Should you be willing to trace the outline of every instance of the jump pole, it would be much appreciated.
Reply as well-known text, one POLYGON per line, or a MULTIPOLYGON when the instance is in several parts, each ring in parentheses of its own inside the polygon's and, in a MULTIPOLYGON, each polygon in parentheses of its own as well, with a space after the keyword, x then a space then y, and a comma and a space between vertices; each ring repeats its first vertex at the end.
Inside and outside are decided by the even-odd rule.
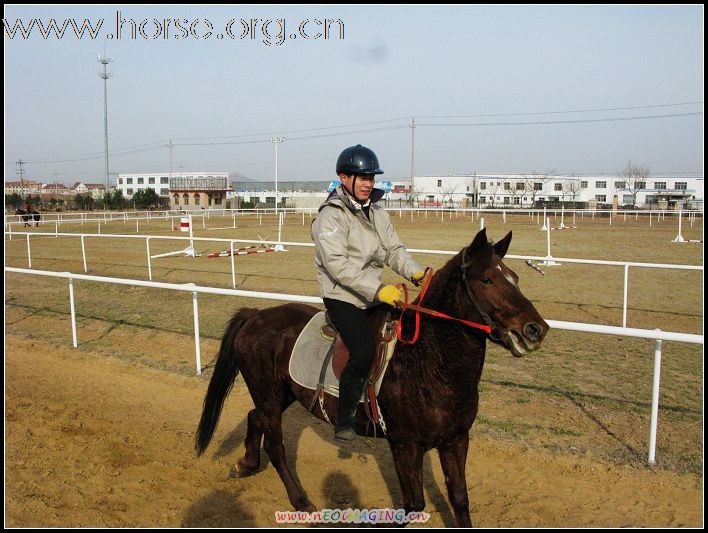
POLYGON ((185 256, 192 257, 196 257, 197 255, 194 248, 193 238, 193 234, 192 215, 188 213, 188 217, 181 218, 181 231, 185 232, 187 231, 186 227, 188 226, 190 235, 190 243, 189 247, 183 250, 161 254, 156 255, 151 258, 157 258, 180 255, 184 254, 185 256))
POLYGON ((275 251, 281 252, 286 251, 288 251, 282 246, 284 245, 280 244, 282 241, 282 229, 284 222, 284 212, 281 211, 279 214, 278 238, 278 243, 275 247, 275 251))
POLYGON ((683 210, 679 209, 678 220, 678 234, 674 240, 671 242, 686 242, 681 233, 682 229, 682 211, 683 210))
POLYGON ((551 255, 551 239, 550 235, 551 231, 550 224, 550 217, 547 220, 547 256, 545 261, 543 264, 547 266, 556 266, 561 264, 554 261, 553 257, 551 255))

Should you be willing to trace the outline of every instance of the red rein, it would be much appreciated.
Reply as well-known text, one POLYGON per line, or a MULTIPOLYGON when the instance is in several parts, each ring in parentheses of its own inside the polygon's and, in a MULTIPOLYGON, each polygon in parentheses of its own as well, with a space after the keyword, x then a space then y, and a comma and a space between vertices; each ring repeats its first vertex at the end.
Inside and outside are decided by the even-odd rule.
MULTIPOLYGON (((403 289, 404 295, 404 302, 397 302, 402 311, 399 321, 397 331, 398 340, 405 344, 414 344, 418 340, 420 329, 420 315, 421 313, 444 319, 454 320, 468 326, 483 330, 488 334, 491 334, 491 326, 480 324, 462 319, 449 316, 443 313, 417 305, 408 303, 408 290, 406 284, 399 284, 398 287, 403 289), (407 340, 402 337, 402 333, 403 315, 407 309, 415 311, 415 330, 412 340, 407 340)), ((422 303, 425 295, 434 273, 432 267, 426 267, 425 272, 427 277, 420 295, 419 303, 422 303)))

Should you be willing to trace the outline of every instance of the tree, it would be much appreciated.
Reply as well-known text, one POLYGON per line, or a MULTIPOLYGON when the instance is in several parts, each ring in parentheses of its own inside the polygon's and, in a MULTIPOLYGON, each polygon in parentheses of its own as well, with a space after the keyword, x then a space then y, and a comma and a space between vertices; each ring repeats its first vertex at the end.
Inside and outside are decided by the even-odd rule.
POLYGON ((22 197, 17 193, 13 193, 11 194, 6 194, 5 197, 5 205, 8 206, 8 205, 12 206, 16 208, 22 205, 22 197))
POLYGON ((580 193, 583 189, 581 180, 574 178, 567 180, 563 183, 563 189, 564 197, 566 194, 571 197, 574 205, 576 201, 576 198, 580 193))
POLYGON ((136 208, 139 209, 153 209, 159 207, 161 203, 160 198, 153 188, 147 188, 138 191, 133 195, 132 199, 136 208))
POLYGON ((114 189, 112 193, 108 192, 104 193, 103 197, 103 201, 104 209, 109 209, 111 210, 116 209, 118 210, 123 209, 127 206, 128 202, 123 195, 122 191, 118 189, 114 189))
POLYGON ((443 198, 443 207, 448 200, 450 208, 454 207, 454 200, 453 196, 455 192, 459 185, 454 185, 451 183, 447 183, 441 187, 441 190, 443 198))
POLYGON ((89 194, 83 195, 77 194, 74 199, 75 204, 78 209, 83 211, 92 210, 95 202, 94 198, 89 194))
POLYGON ((531 199, 531 206, 533 207, 536 202, 536 196, 540 193, 542 193, 546 183, 551 181, 554 170, 549 170, 544 173, 534 172, 530 175, 522 174, 522 178, 524 183, 524 195, 528 194, 531 199), (540 186, 536 185, 540 183, 540 186))
POLYGON ((647 181, 649 177, 649 168, 633 165, 630 160, 624 169, 620 170, 618 177, 625 183, 625 189, 631 193, 633 198, 632 205, 636 208, 636 197, 638 192, 646 188, 647 181))

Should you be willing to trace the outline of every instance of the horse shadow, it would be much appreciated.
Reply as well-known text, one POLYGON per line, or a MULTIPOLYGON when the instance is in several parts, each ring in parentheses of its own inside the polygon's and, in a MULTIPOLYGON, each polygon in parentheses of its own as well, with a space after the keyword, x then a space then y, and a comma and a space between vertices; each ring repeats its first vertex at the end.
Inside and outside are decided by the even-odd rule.
MULTIPOLYGON (((340 459, 349 459, 354 456, 362 462, 361 468, 378 468, 384 481, 394 509, 403 509, 403 497, 387 440, 383 438, 371 439, 358 436, 352 443, 340 444, 333 441, 333 430, 332 426, 310 415, 303 406, 296 402, 283 413, 283 438, 286 457, 290 470, 298 485, 302 487, 297 468, 298 456, 304 453, 299 444, 305 430, 310 429, 323 441, 338 445, 337 454, 340 459)), ((325 502, 312 501, 318 509, 362 509, 367 506, 363 503, 361 493, 366 487, 358 486, 348 474, 335 470, 324 474, 321 484, 325 502)), ((445 527, 455 527, 455 519, 446 496, 446 489, 438 485, 433 474, 433 460, 437 454, 425 453, 423 466, 424 486, 426 497, 426 511, 433 509, 440 515, 445 527)), ((237 425, 222 441, 213 456, 216 460, 231 456, 234 464, 241 458, 242 447, 247 431, 247 411, 237 425)), ((270 466, 270 458, 261 445, 261 460, 259 468, 253 475, 257 475, 270 466)), ((233 466, 229 475, 236 483, 248 483, 248 478, 238 479, 233 466)), ((346 527, 350 524, 336 524, 336 527, 346 527)))
POLYGON ((245 504, 238 502, 239 494, 228 491, 216 489, 191 505, 186 511, 180 527, 191 528, 226 528, 241 527, 245 528, 258 527, 255 517, 245 504))

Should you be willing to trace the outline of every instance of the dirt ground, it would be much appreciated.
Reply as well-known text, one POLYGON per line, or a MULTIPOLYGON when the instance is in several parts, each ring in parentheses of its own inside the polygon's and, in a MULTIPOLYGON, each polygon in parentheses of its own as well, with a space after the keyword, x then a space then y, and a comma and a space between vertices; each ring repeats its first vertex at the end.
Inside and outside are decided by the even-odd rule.
MULTIPOLYGON (((261 472, 243 480, 232 477, 232 465, 242 456, 247 414, 252 405, 244 384, 239 379, 227 401, 219 428, 204 458, 195 458, 193 440, 208 379, 105 354, 5 331, 5 526, 13 527, 275 527, 275 511, 291 510, 283 485, 263 451, 261 472)), ((702 476, 618 465, 536 449, 519 443, 501 441, 473 431, 467 471, 472 518, 477 527, 701 527, 703 523, 702 476)), ((347 448, 331 442, 331 428, 307 415, 302 407, 294 406, 284 416, 285 445, 290 464, 313 503, 319 508, 401 508, 402 500, 387 444, 382 440, 372 443, 361 438, 347 448)), ((425 495, 431 518, 425 526, 454 526, 438 459, 433 452, 425 460, 425 495)), ((482 393, 481 415, 492 415, 504 402, 493 390, 482 393)), ((66 328, 64 319, 36 316, 34 328, 66 328)), ((218 348, 212 339, 202 347, 207 363, 218 348)), ((153 339, 155 351, 176 340, 153 339)))

